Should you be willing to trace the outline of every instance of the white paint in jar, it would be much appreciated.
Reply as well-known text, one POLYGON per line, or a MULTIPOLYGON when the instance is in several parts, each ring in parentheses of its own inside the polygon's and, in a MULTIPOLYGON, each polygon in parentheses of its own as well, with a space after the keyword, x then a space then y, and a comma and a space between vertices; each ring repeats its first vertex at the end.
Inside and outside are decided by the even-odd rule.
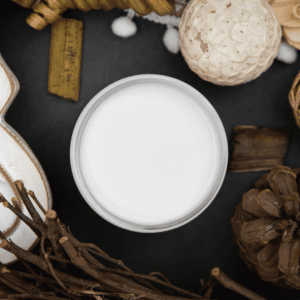
POLYGON ((191 95, 173 86, 154 82, 143 83, 131 85, 113 93, 98 105, 91 114, 86 123, 80 140, 79 153, 80 168, 86 187, 97 203, 91 206, 96 210, 102 210, 101 214, 106 215, 105 211, 126 223, 134 224, 141 228, 149 226, 159 227, 169 223, 175 224, 179 220, 207 206, 213 200, 209 198, 216 184, 216 178, 221 175, 223 181, 226 169, 220 170, 221 161, 225 154, 220 152, 220 136, 216 135, 216 126, 213 120, 203 112, 191 95))

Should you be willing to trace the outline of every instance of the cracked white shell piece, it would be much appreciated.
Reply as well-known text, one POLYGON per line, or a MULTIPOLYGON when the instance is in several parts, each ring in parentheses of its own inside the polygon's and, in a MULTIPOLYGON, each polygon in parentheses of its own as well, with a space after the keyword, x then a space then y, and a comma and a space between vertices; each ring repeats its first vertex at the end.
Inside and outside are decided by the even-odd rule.
POLYGON ((196 73, 201 78, 214 84, 230 86, 248 82, 258 77, 270 67, 277 55, 281 42, 282 31, 279 23, 271 6, 264 0, 191 0, 188 4, 183 14, 179 27, 179 36, 181 52, 190 69, 196 73))

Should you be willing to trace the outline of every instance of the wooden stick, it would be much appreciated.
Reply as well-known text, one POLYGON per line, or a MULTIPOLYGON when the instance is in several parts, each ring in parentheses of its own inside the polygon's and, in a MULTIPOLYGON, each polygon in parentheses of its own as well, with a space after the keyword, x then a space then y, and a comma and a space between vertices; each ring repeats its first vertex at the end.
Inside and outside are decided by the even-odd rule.
POLYGON ((37 274, 32 268, 24 259, 19 257, 18 260, 19 258, 19 260, 25 267, 30 273, 36 276, 37 274))
POLYGON ((20 294, 10 294, 12 295, 5 294, 1 295, 0 293, 0 299, 27 299, 25 298, 32 299, 43 299, 60 300, 68 300, 68 298, 63 298, 50 295, 45 293, 31 294, 26 293, 22 293, 20 294))
POLYGON ((22 210, 16 198, 14 196, 11 200, 12 203, 14 207, 20 211, 22 211, 22 210))
POLYGON ((182 289, 175 286, 169 282, 163 281, 152 275, 148 275, 133 273, 128 271, 122 270, 112 269, 108 268, 103 271, 105 272, 109 272, 117 274, 133 276, 134 277, 145 279, 162 285, 174 290, 175 291, 183 295, 195 298, 201 298, 201 296, 188 291, 182 289))
MULTIPOLYGON (((27 293, 27 291, 16 285, 4 278, 5 277, 0 276, 0 282, 1 282, 11 289, 17 292, 18 293, 27 293)), ((1 297, 1 293, 0 295, 1 297)))
POLYGON ((39 282, 40 283, 44 283, 57 284, 57 281, 55 279, 49 278, 42 276, 41 276, 37 274, 36 275, 23 272, 12 270, 10 270, 10 273, 16 276, 20 277, 24 277, 26 278, 35 280, 39 282))
POLYGON ((92 263, 96 268, 104 270, 103 269, 104 266, 93 257, 88 251, 92 252, 87 247, 93 248, 99 251, 97 252, 99 253, 93 253, 109 261, 118 267, 132 273, 127 275, 131 275, 138 281, 142 284, 154 290, 159 293, 161 293, 159 290, 154 287, 148 282, 142 278, 137 276, 133 276, 134 272, 124 265, 124 263, 120 260, 113 259, 102 250, 93 244, 87 244, 79 242, 71 233, 69 228, 69 233, 66 229, 65 226, 62 225, 58 218, 59 229, 62 237, 63 236, 67 236, 70 240, 74 247, 78 249, 83 249, 82 252, 83 257, 89 262, 91 263, 92 261, 95 263, 92 263))
POLYGON ((3 206, 9 209, 14 213, 27 225, 28 225, 31 230, 39 237, 41 237, 41 232, 45 231, 45 229, 36 223, 26 216, 20 211, 14 207, 4 198, 2 194, 0 194, 0 202, 2 202, 3 206))
MULTIPOLYGON (((69 240, 68 237, 62 237, 59 241, 69 256, 74 265, 78 267, 83 270, 83 271, 97 280, 101 283, 103 283, 109 287, 114 289, 121 293, 132 294, 136 296, 142 296, 146 299, 155 300, 187 300, 187 298, 177 297, 170 296, 161 294, 144 287, 132 281, 120 276, 108 276, 108 273, 105 277, 102 272, 98 271, 89 265, 83 257, 79 256, 75 248, 69 240)), ((205 299, 200 296, 193 299, 205 299)))
POLYGON ((46 211, 42 205, 41 204, 36 197, 34 192, 30 190, 26 192, 28 193, 27 194, 31 196, 31 197, 34 201, 36 204, 40 209, 43 213, 45 215, 46 215, 46 211))
POLYGON ((1 248, 10 252, 14 254, 15 256, 20 257, 33 264, 37 266, 41 269, 45 271, 49 271, 46 263, 43 259, 43 258, 30 252, 23 249, 14 244, 12 241, 4 240, 3 239, 0 243, 0 248, 1 248))
POLYGON ((1 270, 1 276, 7 280, 22 288, 27 291, 27 292, 32 293, 42 292, 42 290, 37 287, 33 284, 21 278, 19 278, 13 275, 7 267, 2 267, 1 270))
POLYGON ((55 272, 53 267, 48 257, 48 255, 45 251, 45 244, 44 246, 45 240, 45 235, 43 235, 41 241, 41 249, 45 260, 47 264, 49 269, 50 269, 52 275, 56 280, 61 287, 68 292, 70 292, 69 291, 65 285, 58 277, 55 272))
POLYGON ((14 182, 19 192, 24 204, 26 207, 30 215, 35 223, 39 225, 45 229, 47 229, 47 227, 37 211, 29 198, 23 182, 20 180, 18 180, 14 182))
MULTIPOLYGON (((43 258, 30 252, 23 249, 14 244, 13 242, 5 240, 0 241, 0 248, 2 248, 12 253, 17 257, 19 258, 20 257, 33 264, 45 271, 49 274, 51 274, 51 272, 43 258)), ((99 284, 99 282, 98 281, 80 278, 65 273, 59 270, 55 269, 54 270, 59 279, 65 282, 71 283, 75 285, 82 286, 90 286, 99 285, 100 289, 105 289, 106 286, 99 284)))
POLYGON ((83 36, 83 22, 75 19, 66 18, 62 18, 51 25, 51 38, 49 60, 48 88, 48 92, 74 102, 78 102, 79 97, 81 64, 83 36))
POLYGON ((105 270, 107 268, 96 259, 91 255, 89 253, 85 248, 79 247, 78 249, 78 253, 86 259, 88 263, 89 263, 95 267, 96 268, 101 270, 105 270))
MULTIPOLYGON (((66 258, 65 253, 62 247, 59 243, 58 241, 60 237, 57 221, 57 215, 56 211, 52 210, 48 210, 46 214, 46 220, 48 227, 48 236, 47 236, 51 243, 56 256, 60 259, 64 259, 66 258)), ((62 262, 63 266, 61 267, 66 268, 66 264, 62 262)))
POLYGON ((254 300, 266 300, 266 299, 253 292, 245 287, 241 285, 229 278, 218 268, 216 267, 211 270, 211 275, 216 279, 225 287, 232 290, 249 299, 254 300))

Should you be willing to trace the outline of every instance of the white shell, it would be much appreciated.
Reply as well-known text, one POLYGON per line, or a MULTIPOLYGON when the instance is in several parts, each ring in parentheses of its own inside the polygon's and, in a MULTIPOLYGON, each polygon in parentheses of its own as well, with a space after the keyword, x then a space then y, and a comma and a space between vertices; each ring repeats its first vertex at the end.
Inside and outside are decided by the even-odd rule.
POLYGON ((178 30, 173 27, 169 27, 166 31, 163 37, 163 41, 167 49, 171 52, 175 54, 177 54, 178 53, 180 49, 179 38, 179 34, 178 30))
MULTIPOLYGON (((20 86, 16 77, 9 68, 0 53, 0 193, 4 194, 8 201, 13 196, 20 201, 22 211, 28 217, 30 217, 28 210, 23 206, 13 181, 18 180, 22 180, 26 188, 33 191, 43 208, 47 210, 52 208, 52 196, 48 180, 39 162, 30 148, 18 133, 5 122, 5 114, 15 98, 19 90, 20 86)), ((0 230, 5 232, 6 237, 10 239, 17 245, 25 250, 31 250, 37 240, 37 236, 33 232, 26 224, 19 219, 11 216, 9 209, 0 208, 0 230)), ((3 249, 0 249, 0 262, 5 264, 15 261, 16 257, 11 253, 3 249)), ((33 204, 44 221, 46 217, 37 206, 33 204)))
POLYGON ((298 57, 298 55, 297 51, 294 47, 290 45, 285 42, 282 42, 278 52, 277 57, 278 60, 287 64, 290 64, 295 63, 298 57))
POLYGON ((119 17, 113 21, 112 25, 111 25, 113 33, 118 36, 124 38, 126 38, 135 35, 135 34, 137 31, 137 27, 136 25, 130 18, 126 17, 119 17))

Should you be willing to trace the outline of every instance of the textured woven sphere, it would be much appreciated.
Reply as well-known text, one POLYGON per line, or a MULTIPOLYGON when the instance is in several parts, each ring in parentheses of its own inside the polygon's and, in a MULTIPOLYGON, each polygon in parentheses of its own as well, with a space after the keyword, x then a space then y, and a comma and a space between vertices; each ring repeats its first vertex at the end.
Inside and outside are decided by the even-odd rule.
POLYGON ((179 28, 180 45, 182 54, 191 70, 198 74, 202 79, 209 81, 215 84, 228 86, 241 84, 251 81, 259 76, 270 67, 276 57, 280 46, 282 33, 280 25, 271 6, 264 0, 191 0, 187 6, 182 16, 179 28))

